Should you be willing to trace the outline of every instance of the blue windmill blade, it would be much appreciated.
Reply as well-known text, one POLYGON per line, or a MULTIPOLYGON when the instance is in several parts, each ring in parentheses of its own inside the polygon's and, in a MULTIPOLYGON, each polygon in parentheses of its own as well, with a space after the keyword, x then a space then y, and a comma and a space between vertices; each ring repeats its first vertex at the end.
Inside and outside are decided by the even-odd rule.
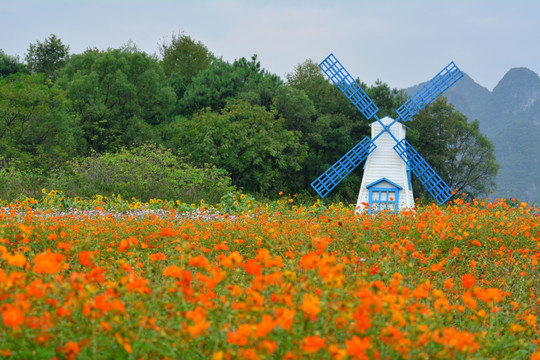
POLYGON ((323 198, 332 190, 369 155, 376 147, 369 137, 365 137, 339 160, 314 181, 311 184, 315 191, 323 198))
POLYGON ((397 110, 399 117, 405 122, 415 115, 461 78, 463 74, 459 68, 452 62, 448 65, 432 79, 409 99, 399 108, 397 110))
POLYGON ((399 155, 407 164, 411 170, 424 186, 440 205, 444 203, 453 195, 451 189, 411 145, 411 144, 404 139, 394 146, 395 150, 399 155))
POLYGON ((327 76, 345 95, 351 102, 364 116, 368 120, 377 113, 379 109, 358 83, 357 83, 343 66, 335 57, 332 53, 318 65, 327 76))

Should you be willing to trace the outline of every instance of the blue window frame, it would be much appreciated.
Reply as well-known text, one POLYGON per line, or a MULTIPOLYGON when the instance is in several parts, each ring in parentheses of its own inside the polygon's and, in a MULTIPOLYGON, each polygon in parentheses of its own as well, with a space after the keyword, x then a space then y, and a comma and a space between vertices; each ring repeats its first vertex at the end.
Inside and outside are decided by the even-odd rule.
POLYGON ((385 210, 394 211, 399 211, 399 193, 402 188, 398 185, 392 182, 385 178, 383 178, 367 186, 369 190, 369 213, 377 212, 385 210), (387 184, 382 184, 384 182, 387 184))

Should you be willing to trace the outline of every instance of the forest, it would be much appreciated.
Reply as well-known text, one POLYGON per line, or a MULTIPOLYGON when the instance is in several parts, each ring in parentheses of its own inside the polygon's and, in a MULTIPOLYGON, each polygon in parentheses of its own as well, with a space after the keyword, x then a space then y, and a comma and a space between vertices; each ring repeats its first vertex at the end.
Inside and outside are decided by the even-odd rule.
MULTIPOLYGON (((181 32, 159 44, 159 55, 146 54, 131 42, 117 49, 100 50, 92 47, 80 54, 71 54, 69 46, 53 34, 41 41, 30 44, 23 60, 0 51, 0 190, 2 199, 11 200, 24 196, 40 196, 44 189, 58 190, 69 196, 91 197, 96 194, 115 194, 146 201, 153 198, 216 202, 227 194, 240 191, 262 199, 273 199, 284 193, 311 200, 317 196, 309 184, 364 137, 370 135, 369 123, 324 75, 313 59, 306 59, 283 78, 264 69, 256 55, 241 57, 229 63, 202 43, 181 32)), ((427 107, 407 124, 407 139, 452 188, 470 198, 484 196, 494 189, 497 166, 492 143, 480 132, 478 121, 470 121, 442 97, 427 107)), ((356 79, 381 109, 378 115, 396 117, 395 110, 408 98, 405 93, 380 81, 370 86, 356 79)), ((357 169, 327 197, 332 201, 354 202, 360 185, 362 169, 357 169)), ((416 198, 428 196, 420 184, 413 183, 416 198)))

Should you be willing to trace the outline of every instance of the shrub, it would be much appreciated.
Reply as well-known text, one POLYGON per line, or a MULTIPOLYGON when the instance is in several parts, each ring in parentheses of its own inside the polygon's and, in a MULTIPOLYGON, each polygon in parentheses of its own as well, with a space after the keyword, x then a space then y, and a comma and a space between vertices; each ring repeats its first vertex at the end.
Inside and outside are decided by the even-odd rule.
POLYGON ((68 162, 65 170, 57 172, 55 176, 51 178, 50 187, 55 189, 62 190, 66 196, 75 196, 90 197, 96 194, 119 194, 125 198, 133 197, 144 202, 154 198, 173 200, 190 203, 203 199, 209 203, 217 203, 224 194, 234 191, 231 181, 225 170, 210 166, 199 168, 191 166, 185 158, 173 154, 170 150, 150 145, 144 145, 130 149, 122 149, 118 152, 113 154, 107 153, 102 155, 84 158, 68 162))
POLYGON ((0 169, 0 199, 10 201, 26 196, 31 197, 41 197, 41 189, 47 185, 47 179, 42 170, 40 169, 31 169, 14 160, 11 164, 0 169))

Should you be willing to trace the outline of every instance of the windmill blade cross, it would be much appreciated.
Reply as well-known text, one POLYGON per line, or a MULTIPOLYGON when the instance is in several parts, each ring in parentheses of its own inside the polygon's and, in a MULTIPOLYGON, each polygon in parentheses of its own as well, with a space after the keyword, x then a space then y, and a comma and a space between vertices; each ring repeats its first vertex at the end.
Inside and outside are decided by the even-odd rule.
POLYGON ((411 144, 404 139, 394 146, 395 150, 399 155, 408 165, 410 169, 428 191, 436 200, 441 205, 444 203, 453 195, 451 189, 411 145, 411 144))
POLYGON ((372 100, 357 82, 353 78, 332 53, 318 65, 327 76, 345 95, 351 102, 364 116, 368 120, 376 114, 379 109, 372 100))
POLYGON ((432 79, 409 99, 399 108, 397 110, 399 117, 405 122, 409 120, 420 111, 461 78, 463 74, 459 68, 452 62, 444 68, 432 79))
POLYGON ((339 160, 314 181, 311 184, 315 191, 323 198, 333 189, 369 155, 376 147, 369 137, 365 137, 339 160))

